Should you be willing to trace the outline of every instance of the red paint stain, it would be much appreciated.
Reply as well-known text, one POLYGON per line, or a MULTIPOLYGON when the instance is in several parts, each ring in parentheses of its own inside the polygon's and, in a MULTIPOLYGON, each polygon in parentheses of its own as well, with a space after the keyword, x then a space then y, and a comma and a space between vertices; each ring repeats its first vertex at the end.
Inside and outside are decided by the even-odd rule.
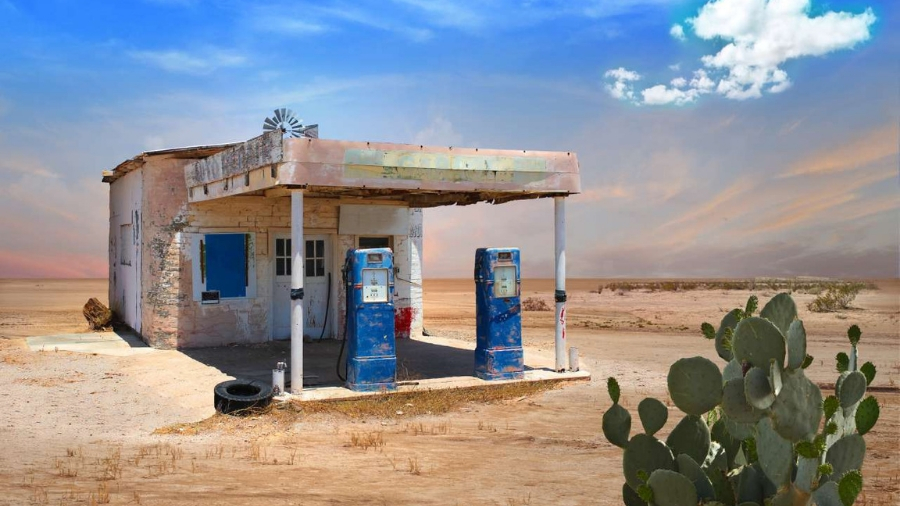
POLYGON ((411 326, 415 313, 415 309, 411 307, 407 307, 403 308, 395 308, 395 336, 398 338, 409 338, 411 330, 411 326))

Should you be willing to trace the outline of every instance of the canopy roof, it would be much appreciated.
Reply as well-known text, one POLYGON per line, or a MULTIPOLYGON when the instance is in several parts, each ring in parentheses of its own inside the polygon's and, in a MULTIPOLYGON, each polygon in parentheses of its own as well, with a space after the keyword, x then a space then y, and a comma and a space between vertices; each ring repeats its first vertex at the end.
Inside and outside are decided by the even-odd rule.
MULTIPOLYGON (((270 196, 287 194, 292 189, 303 188, 311 196, 353 196, 407 201, 411 207, 430 207, 455 204, 470 204, 483 201, 497 203, 515 200, 567 195, 581 192, 577 156, 570 152, 528 151, 446 147, 304 138, 282 138, 281 131, 274 131, 238 144, 168 151, 199 159, 185 166, 185 181, 191 203, 237 195, 260 194, 270 196)), ((104 180, 114 180, 116 173, 140 157, 135 157, 104 176, 104 180)))

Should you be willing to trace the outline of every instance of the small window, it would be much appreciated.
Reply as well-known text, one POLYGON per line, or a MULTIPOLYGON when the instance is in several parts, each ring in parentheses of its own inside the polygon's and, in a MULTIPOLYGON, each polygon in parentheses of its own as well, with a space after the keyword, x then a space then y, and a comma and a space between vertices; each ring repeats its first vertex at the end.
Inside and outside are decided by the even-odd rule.
POLYGON ((383 248, 390 248, 391 236, 360 236, 358 239, 358 249, 383 248))
POLYGON ((201 253, 201 280, 204 284, 204 291, 218 291, 221 298, 238 298, 247 297, 250 282, 251 234, 231 233, 229 234, 206 234, 201 241, 200 247, 201 253))
POLYGON ((305 259, 306 277, 325 277, 325 240, 306 240, 305 245, 306 258, 305 259))
POLYGON ((125 265, 132 265, 132 253, 134 248, 135 242, 133 235, 133 229, 132 224, 123 224, 120 226, 119 247, 119 252, 120 264, 125 265))
POLYGON ((275 263, 276 261, 276 276, 291 276, 291 239, 287 238, 276 238, 275 242, 276 248, 275 263))

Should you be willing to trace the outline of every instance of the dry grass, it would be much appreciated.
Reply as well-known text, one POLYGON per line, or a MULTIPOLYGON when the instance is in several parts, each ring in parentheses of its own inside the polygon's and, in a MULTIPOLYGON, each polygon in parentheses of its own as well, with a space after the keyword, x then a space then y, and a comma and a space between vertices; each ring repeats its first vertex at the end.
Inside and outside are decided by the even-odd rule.
POLYGON ((352 419, 369 418, 397 418, 424 415, 441 415, 470 403, 492 403, 534 395, 555 388, 557 382, 520 382, 493 386, 460 388, 439 390, 428 390, 383 394, 348 400, 295 402, 301 412, 308 414, 338 414, 352 419))
POLYGON ((765 278, 761 279, 733 280, 671 280, 650 282, 632 281, 615 282, 599 286, 595 293, 602 293, 606 288, 620 296, 629 291, 660 292, 678 292, 698 290, 718 290, 729 291, 734 290, 753 291, 760 290, 798 292, 818 295, 826 290, 847 287, 856 287, 860 290, 877 290, 878 286, 874 283, 850 282, 839 280, 822 280, 765 278))
POLYGON ((551 311, 552 309, 550 305, 543 299, 536 297, 529 297, 522 300, 521 305, 523 311, 551 311))
POLYGON ((262 435, 275 430, 281 432, 303 416, 337 415, 352 419, 375 418, 388 419, 405 418, 423 415, 440 415, 472 403, 494 403, 512 399, 518 400, 556 388, 559 382, 548 381, 520 382, 497 385, 434 390, 430 389, 407 392, 386 393, 347 400, 311 401, 293 401, 286 403, 274 403, 253 417, 235 417, 219 414, 198 422, 175 424, 155 429, 154 435, 193 435, 210 432, 218 432, 228 434, 262 435))

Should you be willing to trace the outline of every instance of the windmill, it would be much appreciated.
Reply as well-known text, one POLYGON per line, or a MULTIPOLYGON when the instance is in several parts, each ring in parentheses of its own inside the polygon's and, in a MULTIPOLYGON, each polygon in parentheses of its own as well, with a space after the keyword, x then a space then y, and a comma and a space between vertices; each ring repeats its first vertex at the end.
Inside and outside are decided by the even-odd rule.
POLYGON ((274 110, 273 116, 265 119, 263 125, 263 131, 267 133, 276 130, 281 130, 286 137, 301 138, 299 137, 318 138, 318 124, 302 126, 302 119, 298 119, 290 109, 281 108, 274 110))

